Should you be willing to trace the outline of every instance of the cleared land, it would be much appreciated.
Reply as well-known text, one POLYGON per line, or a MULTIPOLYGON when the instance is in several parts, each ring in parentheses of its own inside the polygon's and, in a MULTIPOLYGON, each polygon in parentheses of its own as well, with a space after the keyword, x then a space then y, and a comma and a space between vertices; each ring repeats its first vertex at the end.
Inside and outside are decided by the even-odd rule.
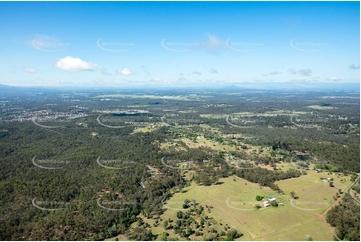
MULTIPOLYGON (((175 193, 166 203, 164 207, 169 209, 160 217, 164 220, 170 218, 176 221, 176 211, 182 208, 183 201, 187 199, 191 200, 194 199, 203 206, 207 205, 213 207, 208 215, 212 217, 217 221, 222 223, 222 227, 220 224, 213 226, 221 230, 226 223, 244 234, 239 240, 305 240, 307 234, 315 240, 333 240, 334 229, 330 225, 326 223, 322 214, 326 210, 334 203, 333 195, 340 189, 345 189, 350 183, 350 177, 338 177, 337 174, 329 175, 326 173, 320 173, 310 170, 308 174, 300 177, 277 182, 285 194, 281 195, 266 187, 261 187, 257 184, 249 182, 243 179, 236 177, 232 177, 221 179, 222 184, 209 186, 207 187, 194 185, 184 189, 184 193, 175 193), (282 202, 284 206, 262 208, 258 210, 253 206, 256 204, 264 204, 262 202, 271 197, 276 198, 278 202, 282 202), (335 187, 330 187, 328 182, 324 182, 319 178, 334 178, 334 183, 335 187), (293 201, 290 195, 291 190, 295 192, 299 199, 293 201), (264 196, 263 201, 257 202, 254 198, 258 195, 264 196), (346 180, 346 182, 341 182, 341 179, 346 180)), ((152 229, 154 233, 163 233, 164 229, 162 225, 152 229)), ((283 169, 288 169, 294 165, 282 162, 283 169)), ((172 230, 167 230, 171 238, 176 236, 172 230)), ((151 225, 154 221, 151 219, 145 219, 151 225)), ((196 237, 192 239, 202 240, 203 237, 196 237)))

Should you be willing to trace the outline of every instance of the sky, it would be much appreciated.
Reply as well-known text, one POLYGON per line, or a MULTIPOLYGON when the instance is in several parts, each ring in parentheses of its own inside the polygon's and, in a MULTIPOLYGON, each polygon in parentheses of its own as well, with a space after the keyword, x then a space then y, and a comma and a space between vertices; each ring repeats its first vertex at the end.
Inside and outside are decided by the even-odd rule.
POLYGON ((354 2, 0 2, 0 54, 0 84, 15 86, 105 86, 109 87, 148 86, 187 86, 200 85, 206 86, 229 85, 240 83, 288 82, 303 83, 360 83, 360 2, 354 2))

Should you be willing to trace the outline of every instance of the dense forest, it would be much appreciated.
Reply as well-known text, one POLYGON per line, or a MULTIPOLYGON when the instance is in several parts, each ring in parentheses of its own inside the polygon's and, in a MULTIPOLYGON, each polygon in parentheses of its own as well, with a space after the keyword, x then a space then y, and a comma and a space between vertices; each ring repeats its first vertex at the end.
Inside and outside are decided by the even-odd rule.
MULTIPOLYGON (((324 99, 330 93, 302 94, 290 97, 277 92, 263 93, 244 92, 239 97, 211 92, 160 91, 144 93, 140 91, 119 93, 109 92, 107 96, 101 91, 28 93, 18 94, 1 94, 0 99, 0 159, 2 168, 0 174, 0 240, 102 240, 124 233, 132 240, 146 240, 165 239, 166 235, 153 235, 145 228, 139 227, 139 234, 128 231, 131 224, 139 221, 139 215, 151 218, 163 214, 162 199, 174 188, 184 188, 193 181, 202 186, 212 186, 221 178, 235 175, 263 186, 267 186, 278 192, 283 190, 273 182, 303 176, 306 171, 295 168, 285 171, 260 168, 258 164, 271 165, 281 162, 289 162, 298 151, 312 156, 311 162, 320 161, 319 167, 333 172, 360 173, 359 134, 359 100, 350 94, 349 100, 342 97, 347 94, 332 93, 336 98, 324 99), (189 147, 179 138, 186 138, 195 142, 201 136, 217 144, 224 144, 237 148, 229 154, 206 147, 189 147), (179 160, 192 162, 192 166, 186 170, 193 171, 191 179, 186 179, 183 169, 173 169, 161 161, 164 156, 166 161, 179 160), (252 169, 241 169, 229 165, 226 155, 241 159, 253 160, 252 169), (307 114, 304 118, 302 112, 310 112, 309 105, 318 105, 317 117, 307 114), (124 110, 147 110, 142 114, 124 114, 124 110), (253 146, 264 147, 252 153, 246 152, 253 146), (160 144, 173 143, 177 145, 164 149, 160 144), (178 97, 174 99, 161 99, 164 94, 178 97), (151 127, 147 132, 136 131, 145 126, 151 127), (291 120, 289 113, 294 111, 300 112, 291 120), (140 98, 144 94, 157 96, 154 98, 140 98), (263 154, 268 147, 270 156, 263 154), (283 155, 279 160, 275 155, 283 155), (97 118, 106 126, 100 125, 97 118), (137 94, 139 98, 129 97, 137 94)), ((331 209, 327 216, 327 221, 336 228, 338 239, 352 240, 360 236, 356 233, 359 205, 352 203, 351 199, 345 197, 342 203, 331 209)), ((186 217, 181 216, 177 232, 185 238, 194 231, 183 224, 193 215, 189 213, 186 217)), ((210 240, 222 237, 231 240, 240 236, 239 232, 230 230, 215 233, 215 237, 205 239, 210 240)))
POLYGON ((327 214, 327 222, 331 224, 332 226, 336 228, 336 235, 339 240, 357 241, 360 239, 360 209, 359 204, 356 203, 350 196, 346 194, 338 205, 332 208, 327 214))

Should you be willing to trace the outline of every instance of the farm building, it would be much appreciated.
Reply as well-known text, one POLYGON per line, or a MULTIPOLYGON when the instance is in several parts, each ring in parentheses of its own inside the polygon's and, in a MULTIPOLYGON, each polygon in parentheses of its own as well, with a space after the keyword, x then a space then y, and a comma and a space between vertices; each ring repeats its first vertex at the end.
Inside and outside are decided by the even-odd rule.
POLYGON ((269 198, 268 200, 269 202, 276 201, 276 198, 269 198))

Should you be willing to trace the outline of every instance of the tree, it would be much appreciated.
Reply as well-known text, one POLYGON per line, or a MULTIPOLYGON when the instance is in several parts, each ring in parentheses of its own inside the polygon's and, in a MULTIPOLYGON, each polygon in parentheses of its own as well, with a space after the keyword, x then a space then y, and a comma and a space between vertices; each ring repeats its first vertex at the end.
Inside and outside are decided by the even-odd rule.
POLYGON ((163 223, 164 230, 165 229, 167 229, 169 224, 168 220, 165 220, 163 223))
POLYGON ((270 204, 272 205, 270 206, 277 207, 278 205, 279 204, 275 201, 272 201, 270 204))
POLYGON ((181 211, 177 211, 177 218, 182 218, 183 216, 183 212, 181 211))
POLYGON ((163 241, 167 241, 167 239, 169 235, 170 234, 164 231, 160 236, 160 240, 163 241))
POLYGON ((182 205, 183 209, 186 209, 190 207, 188 203, 185 203, 182 205))
POLYGON ((129 232, 128 232, 127 237, 129 240, 133 240, 140 241, 138 240, 144 241, 148 241, 153 240, 154 235, 153 235, 151 231, 143 228, 135 227, 137 228, 135 228, 129 232))
POLYGON ((291 197, 295 199, 295 192, 293 191, 290 192, 291 197))
POLYGON ((326 220, 331 226, 336 227, 336 231, 337 237, 343 240, 358 241, 360 237, 360 213, 359 206, 347 193, 342 199, 342 201, 337 205, 331 208, 328 212, 326 216, 326 220))
POLYGON ((237 233, 239 232, 235 229, 230 229, 232 230, 227 231, 227 240, 231 240, 232 241, 236 238, 238 238, 242 236, 244 234, 240 233, 237 233))

